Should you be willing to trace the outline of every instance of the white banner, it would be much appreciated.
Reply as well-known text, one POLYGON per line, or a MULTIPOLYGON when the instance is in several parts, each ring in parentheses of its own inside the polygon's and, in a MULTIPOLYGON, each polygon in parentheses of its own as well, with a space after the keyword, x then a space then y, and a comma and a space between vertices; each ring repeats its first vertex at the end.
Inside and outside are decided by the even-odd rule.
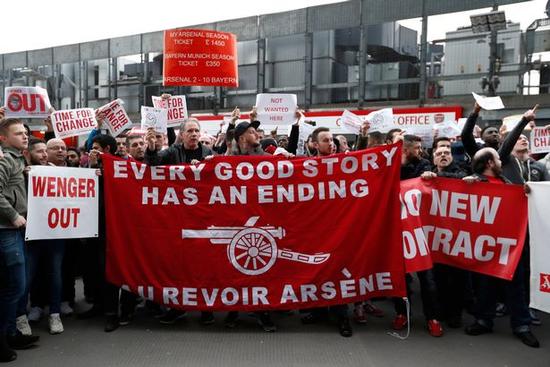
POLYGON ((530 149, 533 154, 550 152, 550 129, 543 127, 536 127, 531 131, 530 138, 530 149))
POLYGON ((375 132, 377 131, 383 133, 388 133, 391 129, 395 128, 393 110, 392 108, 386 108, 380 110, 369 113, 366 117, 366 121, 368 121, 370 125, 369 132, 375 132))
POLYGON ((360 135, 360 130, 363 123, 363 119, 362 118, 347 110, 344 110, 341 117, 342 128, 348 133, 356 135, 360 135))
POLYGON ((461 129, 456 121, 445 121, 441 123, 435 123, 434 128, 437 132, 437 136, 440 137, 454 138, 461 135, 461 129))
POLYGON ((498 110, 506 108, 503 104, 501 97, 498 96, 494 97, 487 97, 479 95, 473 92, 472 93, 472 94, 475 100, 480 107, 485 110, 498 110))
POLYGON ((550 215, 550 182, 530 182, 529 184, 531 191, 528 197, 529 221, 531 270, 530 283, 530 307, 546 312, 550 312, 550 240, 550 222, 548 219, 550 215))
POLYGON ((264 125, 291 125, 295 123, 296 119, 295 115, 297 107, 297 96, 294 94, 258 94, 256 100, 257 119, 264 125))
POLYGON ((156 96, 152 96, 153 106, 157 108, 164 108, 168 110, 167 115, 167 121, 168 119, 167 127, 178 127, 184 120, 188 118, 188 114, 186 102, 186 97, 182 95, 180 96, 172 96, 169 98, 164 100, 160 97, 156 96))
POLYGON ((153 107, 141 106, 141 130, 146 130, 149 128, 153 128, 157 132, 164 134, 166 134, 167 130, 168 110, 164 108, 157 108, 153 107))
POLYGON ((129 118, 123 106, 124 102, 120 99, 117 99, 99 108, 99 112, 103 114, 104 120, 108 127, 112 136, 115 137, 117 136, 125 130, 132 127, 132 123, 129 118))
POLYGON ((95 118, 95 111, 91 108, 81 108, 83 109, 63 110, 53 112, 51 116, 52 121, 52 125, 56 138, 64 138, 88 134, 92 130, 97 126, 97 122, 95 118))
POLYGON ((296 154, 297 156, 301 156, 306 155, 306 145, 308 137, 312 134, 316 127, 302 121, 301 121, 299 125, 299 134, 296 154))
POLYGON ((39 87, 5 87, 5 116, 8 118, 49 118, 51 105, 46 89, 39 87))
POLYGON ((89 238, 98 236, 98 179, 95 169, 72 168, 48 166, 31 166, 28 183, 28 207, 26 233, 26 240, 73 238, 89 238))

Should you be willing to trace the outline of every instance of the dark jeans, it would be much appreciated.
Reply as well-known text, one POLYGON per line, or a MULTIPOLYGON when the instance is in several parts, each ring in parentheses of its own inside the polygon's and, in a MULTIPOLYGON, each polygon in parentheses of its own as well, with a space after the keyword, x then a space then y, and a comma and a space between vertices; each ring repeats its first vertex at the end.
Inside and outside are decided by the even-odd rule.
POLYGON ((477 275, 478 292, 475 316, 479 323, 491 329, 492 329, 496 311, 497 293, 500 285, 505 285, 506 301, 510 314, 511 326, 514 331, 520 332, 529 330, 531 321, 527 299, 526 279, 529 273, 529 252, 526 244, 515 272, 512 281, 506 281, 501 279, 480 274, 477 275))
POLYGON ((467 279, 467 271, 465 270, 442 264, 434 264, 433 270, 437 287, 438 299, 441 309, 441 317, 446 320, 459 319, 462 315, 464 304, 465 291, 467 279))
MULTIPOLYGON (((423 312, 426 320, 430 320, 435 319, 440 320, 440 309, 437 297, 437 288, 433 272, 430 268, 429 270, 421 271, 416 273, 420 283, 421 296, 423 307, 423 312)), ((393 298, 396 313, 402 315, 406 315, 406 304, 404 300, 400 298, 393 298)), ((410 282, 407 282, 407 295, 409 299, 411 303, 411 295, 410 282)))
POLYGON ((0 335, 13 335, 17 332, 15 324, 16 312, 18 302, 25 292, 26 280, 23 231, 16 229, 0 229, 0 279, 2 279, 0 286, 0 335))
POLYGON ((29 291, 34 281, 41 278, 47 278, 49 293, 48 298, 49 310, 50 314, 60 313, 60 308, 62 292, 62 267, 65 248, 65 240, 61 239, 47 240, 31 241, 26 244, 26 268, 27 282, 24 296, 19 301, 17 314, 21 315, 26 313, 29 291), (39 265, 43 260, 47 273, 37 275, 39 269, 39 265))

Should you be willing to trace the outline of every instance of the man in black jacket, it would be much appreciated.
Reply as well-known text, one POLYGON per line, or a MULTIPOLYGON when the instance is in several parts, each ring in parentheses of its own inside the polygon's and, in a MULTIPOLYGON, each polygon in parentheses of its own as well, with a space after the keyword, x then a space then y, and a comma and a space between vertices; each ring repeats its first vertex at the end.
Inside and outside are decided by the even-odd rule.
POLYGON ((180 126, 179 139, 183 144, 174 144, 168 148, 159 152, 156 148, 157 143, 156 134, 153 129, 149 129, 145 137, 147 144, 147 149, 145 155, 145 163, 153 166, 158 165, 195 164, 213 155, 212 150, 200 143, 200 125, 197 119, 193 118, 187 118, 180 126))
MULTIPOLYGON (((476 321, 465 329, 466 334, 475 336, 492 332, 496 306, 496 291, 500 282, 505 284, 507 303, 510 311, 511 325, 514 334, 525 344, 531 347, 538 348, 540 344, 530 329, 531 319, 527 300, 525 296, 529 265, 529 258, 528 243, 526 242, 511 282, 504 282, 496 278, 479 274, 477 278, 478 288, 478 305, 476 315, 476 321)), ((522 180, 521 175, 515 176, 515 170, 511 168, 510 157, 506 156, 507 161, 501 160, 502 156, 491 148, 483 148, 475 154, 472 163, 474 175, 463 178, 468 182, 474 182, 478 181, 496 183, 524 183, 516 181, 522 180), (510 176, 503 175, 505 166, 507 166, 510 176)), ((534 119, 534 111, 528 111, 524 116, 520 124, 524 123, 521 130, 529 120, 534 119)), ((510 138, 511 133, 506 139, 503 148, 508 144, 516 145, 510 138)))
MULTIPOLYGON (((165 150, 157 151, 157 141, 156 132, 152 129, 148 129, 145 139, 147 144, 147 149, 145 153, 145 163, 152 166, 161 165, 195 164, 213 157, 213 153, 211 149, 199 142, 200 136, 200 125, 198 120, 194 118, 187 118, 180 126, 178 139, 182 144, 174 144, 165 150)), ((185 312, 175 309, 171 309, 159 319, 160 323, 165 324, 172 324, 185 316, 185 312)), ((201 312, 201 324, 206 325, 213 324, 215 320, 212 312, 201 312)))

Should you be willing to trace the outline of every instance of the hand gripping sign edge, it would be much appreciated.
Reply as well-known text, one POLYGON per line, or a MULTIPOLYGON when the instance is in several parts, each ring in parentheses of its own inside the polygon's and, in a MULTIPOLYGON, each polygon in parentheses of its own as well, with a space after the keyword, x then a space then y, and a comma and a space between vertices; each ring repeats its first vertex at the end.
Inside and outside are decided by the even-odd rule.
POLYGON ((211 244, 222 244, 229 245, 227 248, 227 255, 230 262, 237 270, 246 275, 259 275, 268 271, 274 264, 277 258, 309 264, 317 265, 325 262, 331 254, 321 253, 310 255, 284 249, 278 249, 275 239, 283 239, 286 234, 285 228, 280 227, 276 228, 272 226, 258 227, 254 227, 259 218, 258 216, 253 216, 248 219, 244 226, 240 227, 221 227, 211 226, 204 230, 182 229, 182 239, 210 239, 211 244))

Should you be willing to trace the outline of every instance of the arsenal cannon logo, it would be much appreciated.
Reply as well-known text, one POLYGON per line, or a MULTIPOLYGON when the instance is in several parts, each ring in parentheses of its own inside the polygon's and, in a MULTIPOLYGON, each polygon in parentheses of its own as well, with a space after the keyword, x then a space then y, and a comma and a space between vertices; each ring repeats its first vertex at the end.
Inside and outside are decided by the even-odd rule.
POLYGON ((278 249, 275 239, 283 240, 286 233, 284 228, 270 226, 254 227, 259 218, 257 215, 249 218, 243 227, 221 227, 211 226, 204 230, 182 229, 182 239, 196 238, 205 239, 209 239, 212 244, 217 244, 227 245, 227 255, 230 262, 237 270, 246 275, 259 275, 268 271, 275 263, 278 257, 279 258, 306 264, 317 265, 326 261, 331 255, 326 253, 321 253, 310 255, 284 249, 278 249))

